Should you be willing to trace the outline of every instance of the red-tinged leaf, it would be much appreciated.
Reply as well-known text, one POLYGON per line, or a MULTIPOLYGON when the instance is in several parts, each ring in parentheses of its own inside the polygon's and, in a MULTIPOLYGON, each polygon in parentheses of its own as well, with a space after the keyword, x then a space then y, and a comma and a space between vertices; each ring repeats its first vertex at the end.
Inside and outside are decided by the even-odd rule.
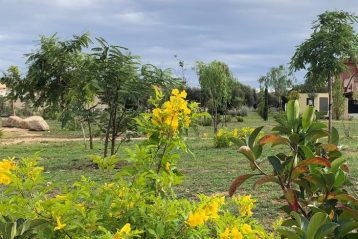
POLYGON ((324 158, 320 157, 313 157, 315 158, 306 159, 300 162, 297 166, 315 165, 320 165, 322 166, 331 167, 331 165, 330 161, 324 158))
POLYGON ((256 187, 261 185, 267 182, 273 182, 278 183, 278 179, 275 176, 271 175, 266 175, 262 177, 257 180, 255 181, 257 182, 255 182, 253 187, 256 188, 256 187))
POLYGON ((253 176, 257 174, 245 174, 247 175, 242 175, 237 177, 231 185, 229 191, 229 196, 231 197, 236 191, 239 186, 248 179, 253 176))
POLYGON ((344 202, 348 201, 354 203, 356 205, 358 205, 358 199, 357 199, 350 195, 345 193, 335 194, 337 193, 330 193, 327 198, 330 199, 335 199, 339 201, 346 201, 344 202))
POLYGON ((322 144, 323 149, 328 152, 335 151, 339 150, 338 149, 338 147, 336 145, 332 144, 322 144))
POLYGON ((350 169, 349 171, 349 168, 347 164, 343 164, 342 166, 341 164, 341 168, 344 172, 349 173, 350 169))
POLYGON ((291 189, 288 189, 284 191, 284 194, 287 201, 292 211, 293 211, 297 212, 299 208, 299 206, 296 193, 291 189))
POLYGON ((353 218, 356 220, 358 220, 358 211, 347 206, 341 203, 337 203, 336 208, 337 208, 341 209, 347 213, 353 218))
POLYGON ((247 158, 251 161, 255 161, 255 159, 256 159, 254 154, 251 149, 247 146, 241 146, 238 151, 240 153, 244 154, 246 157, 247 158))
POLYGON ((304 165, 300 165, 302 166, 298 166, 293 169, 291 177, 292 179, 296 179, 299 175, 303 173, 308 172, 308 167, 304 165))
POLYGON ((321 182, 315 177, 307 175, 308 176, 304 176, 303 178, 313 184, 321 184, 321 182))
POLYGON ((264 145, 270 143, 272 143, 273 147, 274 145, 283 144, 289 144, 289 140, 286 138, 281 137, 283 136, 272 134, 267 134, 269 135, 265 135, 260 141, 260 145, 264 145))

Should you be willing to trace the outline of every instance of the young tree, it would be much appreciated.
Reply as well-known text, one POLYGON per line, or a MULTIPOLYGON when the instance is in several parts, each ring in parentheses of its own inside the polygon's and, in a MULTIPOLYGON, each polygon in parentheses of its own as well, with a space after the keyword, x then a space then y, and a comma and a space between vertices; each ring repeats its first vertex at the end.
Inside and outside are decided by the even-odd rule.
POLYGON ((341 11, 328 12, 328 11, 318 16, 317 20, 313 22, 312 28, 313 32, 309 39, 305 40, 302 44, 298 46, 294 55, 291 60, 291 69, 296 70, 307 69, 306 80, 323 81, 328 82, 329 96, 329 132, 332 132, 332 88, 333 78, 338 78, 340 74, 346 70, 344 60, 353 57, 354 61, 358 54, 358 37, 352 25, 357 22, 358 19, 356 15, 341 11))
POLYGON ((260 93, 261 97, 260 98, 259 109, 259 113, 265 122, 266 121, 268 120, 268 96, 269 78, 266 74, 266 76, 261 76, 258 80, 258 81, 260 84, 260 93), (262 96, 262 91, 264 91, 264 93, 262 96))
POLYGON ((278 99, 280 109, 282 109, 282 96, 286 96, 288 92, 288 89, 293 86, 295 79, 290 72, 287 71, 283 65, 279 65, 281 66, 271 68, 267 75, 269 83, 269 87, 273 88, 274 92, 274 93, 278 99))
POLYGON ((214 114, 213 116, 214 128, 214 133, 216 133, 218 129, 218 109, 220 105, 225 107, 230 96, 231 91, 230 86, 233 78, 228 66, 226 64, 219 61, 213 61, 212 63, 206 64, 202 62, 197 62, 197 74, 199 77, 199 82, 202 90, 208 97, 211 102, 212 109, 214 114))
POLYGON ((10 66, 7 71, 3 73, 3 77, 0 78, 0 83, 5 84, 7 88, 7 92, 6 99, 10 101, 12 113, 14 115, 16 115, 14 104, 15 101, 20 98, 20 92, 19 94, 20 89, 21 81, 22 83, 21 74, 19 68, 16 66, 10 66))

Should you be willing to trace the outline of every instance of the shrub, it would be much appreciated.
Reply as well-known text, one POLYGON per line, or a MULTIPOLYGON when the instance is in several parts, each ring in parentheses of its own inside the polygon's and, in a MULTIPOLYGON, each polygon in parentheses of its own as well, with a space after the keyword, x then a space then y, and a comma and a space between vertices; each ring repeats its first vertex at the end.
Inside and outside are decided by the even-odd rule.
POLYGON ((247 140, 240 142, 244 145, 239 148, 239 152, 248 159, 252 170, 258 172, 239 176, 231 185, 229 194, 233 195, 238 187, 246 180, 252 177, 260 177, 254 182, 255 187, 267 182, 278 183, 286 200, 286 204, 283 208, 293 218, 288 220, 284 223, 290 228, 284 231, 284 237, 291 233, 290 238, 324 238, 328 228, 337 228, 329 231, 329 238, 340 238, 340 231, 350 231, 358 228, 357 205, 358 200, 348 193, 346 187, 351 185, 348 175, 349 170, 345 159, 337 146, 339 139, 338 132, 334 127, 330 136, 326 130, 327 126, 320 122, 315 122, 314 107, 308 107, 300 118, 298 101, 291 101, 287 103, 286 117, 277 121, 278 125, 273 128, 273 133, 264 136, 261 140, 257 140, 262 127, 256 128, 250 135, 247 140), (267 161, 272 165, 272 170, 266 170, 259 165, 263 160, 262 156, 263 147, 268 144, 279 145, 283 147, 279 154, 267 156, 267 161), (292 224, 297 224, 301 229, 291 228, 292 224), (330 138, 328 142, 324 142, 326 137, 330 138), (321 233, 315 237, 313 233, 321 233), (325 216, 329 214, 330 220, 325 216), (302 232, 299 230, 307 230, 307 232, 302 232), (352 217, 352 211, 356 216, 352 217), (319 212, 319 216, 314 216, 319 212), (308 223, 309 219, 313 223, 308 223), (346 226, 346 222, 351 226, 346 226), (346 221, 349 217, 350 221, 346 221))
POLYGON ((236 117, 238 123, 239 122, 244 122, 244 121, 243 117, 239 116, 236 117))
POLYGON ((232 117, 229 115, 223 115, 223 120, 224 118, 225 123, 228 123, 232 121, 232 117))
POLYGON ((239 114, 239 110, 237 109, 232 109, 228 110, 227 114, 231 116, 237 116, 239 114))
POLYGON ((325 119, 325 117, 327 113, 328 112, 321 112, 317 111, 315 112, 316 120, 321 120, 325 119))
MULTIPOLYGON (((254 128, 244 127, 240 129, 235 128, 231 131, 230 131, 226 129, 219 129, 218 133, 215 135, 214 140, 214 146, 218 148, 223 148, 228 147, 234 144, 240 144, 241 141, 245 141, 250 135, 254 130, 254 128)), ((263 135, 261 132, 260 136, 263 135)))
POLYGON ((204 126, 212 126, 213 123, 212 118, 211 116, 203 116, 199 118, 198 123, 199 125, 204 126))
MULTIPOLYGON (((41 239, 64 238, 89 238, 98 239, 133 238, 241 238, 278 238, 273 234, 266 233, 262 226, 251 218, 254 201, 250 196, 234 197, 226 200, 222 195, 209 197, 200 195, 198 201, 177 198, 171 187, 181 182, 181 175, 175 166, 180 153, 188 152, 183 136, 194 116, 195 105, 185 102, 186 91, 173 90, 171 100, 161 105, 161 94, 157 92, 156 98, 151 100, 155 107, 151 113, 143 114, 135 120, 142 131, 148 137, 145 141, 128 150, 128 158, 124 159, 125 165, 114 175, 113 179, 103 182, 82 176, 80 180, 71 185, 61 186, 55 182, 49 184, 43 176, 44 168, 38 165, 40 159, 35 157, 0 161, 0 182, 1 186, 0 203, 0 236, 5 239, 11 238, 36 238, 41 239)), ((108 176, 120 159, 114 156, 104 158, 92 157, 99 166, 99 170, 95 173, 108 176)))
POLYGON ((238 115, 243 117, 247 116, 250 109, 248 108, 250 107, 245 106, 241 106, 238 112, 238 115))

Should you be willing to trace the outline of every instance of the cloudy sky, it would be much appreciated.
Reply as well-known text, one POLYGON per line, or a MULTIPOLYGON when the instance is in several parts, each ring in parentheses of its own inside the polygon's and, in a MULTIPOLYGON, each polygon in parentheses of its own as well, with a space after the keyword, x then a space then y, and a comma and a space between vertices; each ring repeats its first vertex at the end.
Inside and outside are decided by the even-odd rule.
MULTIPOLYGON (((191 85, 198 85, 196 74, 191 69, 197 60, 208 62, 216 59, 226 62, 240 81, 257 87, 257 80, 259 76, 264 74, 272 67, 288 63, 297 45, 310 35, 312 22, 317 15, 327 10, 344 10, 358 14, 358 0, 352 0, 169 0, 0 0, 0 71, 4 70, 11 65, 19 65, 22 69, 26 70, 24 54, 36 49, 36 45, 40 35, 50 35, 57 33, 62 38, 68 39, 74 34, 89 32, 92 37, 102 36, 110 43, 128 47, 133 54, 141 56, 143 63, 152 63, 163 68, 173 68, 174 73, 179 74, 178 62, 174 55, 185 62, 186 74, 191 85)), ((298 74, 298 79, 302 78, 302 74, 298 74)), ((358 30, 357 24, 354 29, 358 30)))

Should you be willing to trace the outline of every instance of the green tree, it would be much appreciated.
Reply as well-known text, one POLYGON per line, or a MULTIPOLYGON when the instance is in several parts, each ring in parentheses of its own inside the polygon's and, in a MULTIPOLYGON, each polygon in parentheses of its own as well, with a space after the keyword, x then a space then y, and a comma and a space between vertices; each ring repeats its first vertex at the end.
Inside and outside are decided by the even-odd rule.
POLYGON ((21 76, 20 69, 16 66, 10 66, 7 70, 7 71, 3 73, 3 77, 0 78, 0 83, 5 84, 7 88, 7 94, 5 98, 10 101, 13 116, 14 115, 16 115, 14 104, 15 101, 20 98, 21 94, 20 93, 20 86, 22 81, 21 76))
POLYGON ((286 68, 282 65, 279 65, 281 66, 271 68, 267 75, 269 87, 271 87, 274 91, 274 93, 278 100, 280 109, 282 109, 282 96, 286 96, 288 93, 288 89, 293 86, 295 79, 290 72, 288 72, 286 68))
POLYGON ((261 76, 258 80, 258 81, 260 84, 260 96, 259 98, 260 100, 258 108, 259 108, 258 111, 263 120, 266 121, 268 120, 268 109, 269 105, 268 104, 269 102, 268 97, 269 99, 268 92, 269 82, 269 78, 266 74, 266 76, 261 76), (263 94, 261 93, 264 92, 263 94))
POLYGON ((230 97, 231 90, 230 87, 233 78, 228 66, 224 63, 219 61, 213 61, 212 63, 206 64, 202 62, 197 62, 197 74, 199 77, 199 81, 202 91, 208 96, 213 111, 214 133, 216 133, 218 129, 218 109, 221 105, 225 108, 230 97))
POLYGON ((332 132, 332 88, 333 78, 338 78, 340 74, 346 70, 346 67, 344 61, 351 57, 355 58, 358 54, 358 37, 352 25, 357 22, 358 19, 356 15, 342 11, 338 11, 328 12, 319 15, 317 20, 313 22, 312 30, 313 30, 309 39, 305 40, 302 44, 298 46, 294 55, 291 60, 291 69, 296 70, 307 69, 306 80, 311 81, 323 81, 328 83, 329 95, 329 132, 332 132))

